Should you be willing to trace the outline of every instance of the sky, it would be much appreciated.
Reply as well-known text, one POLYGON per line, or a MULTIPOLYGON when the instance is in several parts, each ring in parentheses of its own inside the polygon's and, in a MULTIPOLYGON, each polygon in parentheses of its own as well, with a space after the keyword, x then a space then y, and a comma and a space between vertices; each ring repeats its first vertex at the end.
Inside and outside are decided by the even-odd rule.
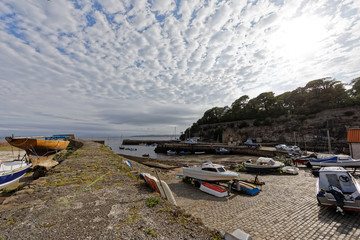
POLYGON ((121 136, 159 134, 179 134, 203 116, 204 112, 211 108, 229 106, 243 94, 253 98, 264 92, 272 91, 277 95, 306 85, 309 81, 325 77, 331 77, 347 84, 360 75, 360 0, 253 0, 244 1, 178 0, 100 0, 96 1, 84 0, 1 0, 0 6, 0 136, 31 136, 73 133, 77 136, 121 136))

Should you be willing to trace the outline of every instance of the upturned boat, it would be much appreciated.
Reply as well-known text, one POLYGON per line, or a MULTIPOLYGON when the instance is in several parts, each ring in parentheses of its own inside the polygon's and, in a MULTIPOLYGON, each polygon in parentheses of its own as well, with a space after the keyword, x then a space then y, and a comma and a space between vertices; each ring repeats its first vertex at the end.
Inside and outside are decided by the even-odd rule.
POLYGON ((309 163, 313 166, 327 167, 330 166, 351 167, 360 167, 360 159, 352 159, 350 156, 346 155, 337 155, 336 156, 328 157, 330 158, 314 159, 310 160, 309 163))
POLYGON ((274 170, 279 168, 284 167, 284 163, 282 163, 278 161, 273 160, 272 158, 260 157, 256 160, 256 161, 251 159, 244 163, 245 168, 248 170, 259 171, 274 170))
POLYGON ((24 176, 31 166, 31 163, 29 163, 25 161, 7 161, 9 162, 4 162, 0 163, 0 190, 15 182, 24 176))
POLYGON ((319 170, 319 177, 317 183, 317 199, 319 204, 327 207, 331 207, 336 208, 339 212, 343 214, 344 210, 351 211, 360 211, 360 185, 353 176, 342 167, 324 167, 319 170))
POLYGON ((217 197, 225 197, 229 195, 227 190, 220 186, 215 184, 213 184, 206 182, 202 182, 200 186, 200 190, 209 194, 213 195, 217 197))
POLYGON ((6 141, 11 145, 15 147, 17 147, 24 150, 28 153, 30 153, 38 155, 44 155, 53 153, 64 149, 69 145, 70 141, 66 140, 66 138, 62 138, 42 137, 5 137, 6 141))
POLYGON ((191 167, 185 166, 187 167, 183 167, 183 175, 192 178, 207 181, 229 181, 238 178, 238 174, 235 172, 227 170, 224 166, 218 164, 214 164, 209 160, 208 160, 199 165, 191 167))

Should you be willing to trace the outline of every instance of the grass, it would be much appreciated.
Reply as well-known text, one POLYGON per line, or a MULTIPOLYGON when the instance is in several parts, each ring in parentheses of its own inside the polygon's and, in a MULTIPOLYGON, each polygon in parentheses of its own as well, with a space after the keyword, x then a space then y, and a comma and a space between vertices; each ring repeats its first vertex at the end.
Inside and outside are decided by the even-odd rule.
POLYGON ((0 147, 0 151, 13 151, 14 153, 14 154, 20 151, 24 151, 22 149, 15 147, 14 147, 10 145, 4 145, 6 146, 1 145, 0 147))
POLYGON ((145 203, 147 206, 151 208, 155 206, 161 202, 161 198, 159 197, 151 197, 147 199, 145 203))
POLYGON ((154 230, 150 228, 146 230, 146 234, 153 236, 151 237, 156 237, 156 234, 154 230))

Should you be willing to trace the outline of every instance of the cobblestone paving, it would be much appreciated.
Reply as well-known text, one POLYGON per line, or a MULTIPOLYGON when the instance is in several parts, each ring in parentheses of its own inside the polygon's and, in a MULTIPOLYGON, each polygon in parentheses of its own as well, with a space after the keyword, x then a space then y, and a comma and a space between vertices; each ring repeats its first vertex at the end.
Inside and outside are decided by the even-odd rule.
MULTIPOLYGON (((255 239, 360 239, 360 213, 354 212, 346 212, 344 216, 332 209, 323 207, 317 205, 316 194, 316 184, 317 178, 312 175, 309 169, 301 168, 298 175, 260 175, 259 180, 266 183, 263 187, 261 192, 256 196, 249 196, 235 192, 226 198, 218 198, 202 192, 192 185, 177 181, 169 181, 169 185, 173 192, 179 206, 196 217, 201 218, 206 226, 225 232, 232 232, 238 228, 248 233, 255 239)), ((240 173, 241 179, 254 179, 254 175, 245 173, 240 173)))

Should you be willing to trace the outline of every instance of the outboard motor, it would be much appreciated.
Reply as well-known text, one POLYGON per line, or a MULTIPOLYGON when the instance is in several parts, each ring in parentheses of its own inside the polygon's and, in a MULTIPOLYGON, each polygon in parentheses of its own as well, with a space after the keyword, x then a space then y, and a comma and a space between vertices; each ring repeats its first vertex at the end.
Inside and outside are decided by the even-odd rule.
POLYGON ((342 191, 338 188, 334 186, 330 186, 329 189, 331 190, 327 191, 332 194, 334 197, 336 201, 336 204, 337 208, 336 212, 340 212, 343 216, 344 214, 344 209, 343 211, 344 203, 344 195, 342 191))

